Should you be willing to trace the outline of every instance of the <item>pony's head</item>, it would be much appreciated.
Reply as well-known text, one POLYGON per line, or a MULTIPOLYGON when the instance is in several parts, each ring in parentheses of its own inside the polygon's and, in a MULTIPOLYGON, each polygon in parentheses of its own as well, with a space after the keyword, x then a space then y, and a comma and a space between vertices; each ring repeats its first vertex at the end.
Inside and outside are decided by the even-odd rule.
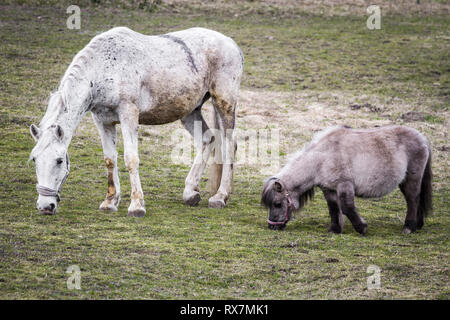
POLYGON ((314 194, 314 188, 310 189, 304 192, 300 192, 296 190, 289 191, 281 180, 275 177, 271 177, 264 183, 261 202, 265 207, 269 209, 269 216, 267 220, 269 229, 278 230, 283 230, 286 226, 287 223, 291 218, 293 212, 303 207, 307 200, 312 198, 314 194))
POLYGON ((64 130, 58 125, 53 125, 43 130, 32 124, 30 127, 31 134, 37 143, 31 152, 30 159, 35 162, 37 182, 36 188, 39 195, 37 202, 37 208, 41 214, 55 214, 58 205, 60 192, 63 184, 68 175, 70 166, 66 145, 64 143, 64 130))

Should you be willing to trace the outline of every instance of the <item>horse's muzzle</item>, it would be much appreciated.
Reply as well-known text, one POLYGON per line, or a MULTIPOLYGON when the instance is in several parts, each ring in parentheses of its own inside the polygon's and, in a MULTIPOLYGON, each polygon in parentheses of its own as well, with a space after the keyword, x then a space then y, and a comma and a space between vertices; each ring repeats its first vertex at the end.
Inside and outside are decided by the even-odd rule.
POLYGON ((49 205, 43 208, 38 208, 40 214, 45 215, 52 215, 56 214, 56 205, 54 203, 50 203, 49 205))

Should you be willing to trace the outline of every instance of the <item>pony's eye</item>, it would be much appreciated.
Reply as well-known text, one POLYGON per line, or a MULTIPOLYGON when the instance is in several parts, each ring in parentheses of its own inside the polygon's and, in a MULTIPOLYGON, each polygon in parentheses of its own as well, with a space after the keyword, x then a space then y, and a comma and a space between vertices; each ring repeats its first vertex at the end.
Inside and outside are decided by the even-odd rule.
POLYGON ((34 156, 32 159, 32 160, 34 163, 36 159, 35 158, 34 156))
POLYGON ((282 204, 280 203, 276 203, 274 204, 275 208, 281 208, 282 206, 282 204))
POLYGON ((63 161, 63 159, 62 158, 58 158, 56 161, 59 166, 63 161))

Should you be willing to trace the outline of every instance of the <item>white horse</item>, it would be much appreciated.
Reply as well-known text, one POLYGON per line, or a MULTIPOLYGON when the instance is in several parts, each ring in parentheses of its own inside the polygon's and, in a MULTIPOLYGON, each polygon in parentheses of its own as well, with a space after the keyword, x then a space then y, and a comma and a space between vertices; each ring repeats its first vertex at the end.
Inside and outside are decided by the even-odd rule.
POLYGON ((209 207, 224 207, 230 195, 233 176, 234 142, 232 136, 235 123, 235 113, 243 67, 243 54, 233 40, 217 32, 199 27, 157 36, 147 36, 133 31, 125 27, 118 27, 96 36, 75 57, 63 76, 58 89, 50 98, 47 110, 38 127, 32 124, 29 130, 37 143, 29 156, 36 164, 38 200, 37 207, 42 214, 55 214, 60 191, 69 171, 68 147, 75 131, 84 115, 90 110, 101 137, 108 176, 108 188, 106 197, 99 209, 116 211, 120 200, 120 188, 117 164, 116 137, 116 124, 120 123, 123 132, 125 162, 130 175, 131 189, 131 203, 128 209, 129 216, 141 216, 145 214, 144 198, 138 171, 139 164, 138 149, 138 124, 150 125, 165 124, 180 119, 187 130, 193 135, 195 121, 201 121, 204 134, 209 129, 201 113, 201 105, 211 96, 214 109, 214 127, 220 130, 220 139, 203 134, 203 139, 197 146, 197 156, 186 179, 183 201, 189 205, 195 205, 200 201, 199 184, 210 153, 214 151, 228 161, 221 163, 216 159, 211 170, 212 196, 209 200, 209 207))

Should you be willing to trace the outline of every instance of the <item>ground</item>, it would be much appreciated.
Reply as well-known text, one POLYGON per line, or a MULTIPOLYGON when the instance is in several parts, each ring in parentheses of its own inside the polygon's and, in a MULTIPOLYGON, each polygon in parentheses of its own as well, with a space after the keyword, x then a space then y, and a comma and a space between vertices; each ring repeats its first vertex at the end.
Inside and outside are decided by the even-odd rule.
POLYGON ((299 7, 292 1, 147 1, 145 6, 121 6, 81 5, 82 22, 80 31, 66 29, 66 6, 50 1, 8 1, 0 9, 0 299, 110 299, 114 298, 131 299, 243 299, 449 299, 449 231, 450 225, 448 140, 450 89, 450 34, 448 1, 398 1, 396 6, 381 0, 382 21, 380 30, 368 30, 365 1, 306 1, 299 7), (406 205, 399 190, 382 199, 356 200, 359 211, 369 224, 369 233, 363 238, 347 223, 342 235, 328 235, 329 218, 326 204, 319 190, 312 202, 281 232, 268 230, 266 221, 267 213, 259 204, 263 180, 271 173, 261 173, 256 164, 241 164, 236 167, 234 192, 225 210, 207 209, 206 174, 202 184, 202 200, 196 208, 183 206, 182 193, 189 166, 172 163, 170 155, 174 146, 170 134, 181 127, 180 123, 140 128, 141 179, 146 200, 147 215, 141 219, 127 217, 130 187, 123 159, 123 144, 119 143, 122 201, 118 212, 101 212, 97 210, 107 191, 107 180, 100 141, 90 116, 84 118, 70 146, 71 173, 63 189, 59 211, 54 217, 37 214, 34 166, 27 161, 34 142, 29 133, 29 124, 38 122, 45 112, 48 95, 54 90, 74 55, 97 33, 122 24, 145 34, 159 34, 194 26, 211 28, 232 37, 242 49, 245 57, 245 69, 238 108, 237 125, 239 129, 280 129, 280 165, 318 131, 330 125, 345 124, 356 127, 392 124, 407 124, 424 133, 432 142, 434 181, 434 212, 421 231, 407 236, 400 234, 406 205), (81 290, 68 290, 66 269, 77 264, 81 270, 81 290), (381 288, 367 289, 367 269, 371 264, 380 267, 381 288))

